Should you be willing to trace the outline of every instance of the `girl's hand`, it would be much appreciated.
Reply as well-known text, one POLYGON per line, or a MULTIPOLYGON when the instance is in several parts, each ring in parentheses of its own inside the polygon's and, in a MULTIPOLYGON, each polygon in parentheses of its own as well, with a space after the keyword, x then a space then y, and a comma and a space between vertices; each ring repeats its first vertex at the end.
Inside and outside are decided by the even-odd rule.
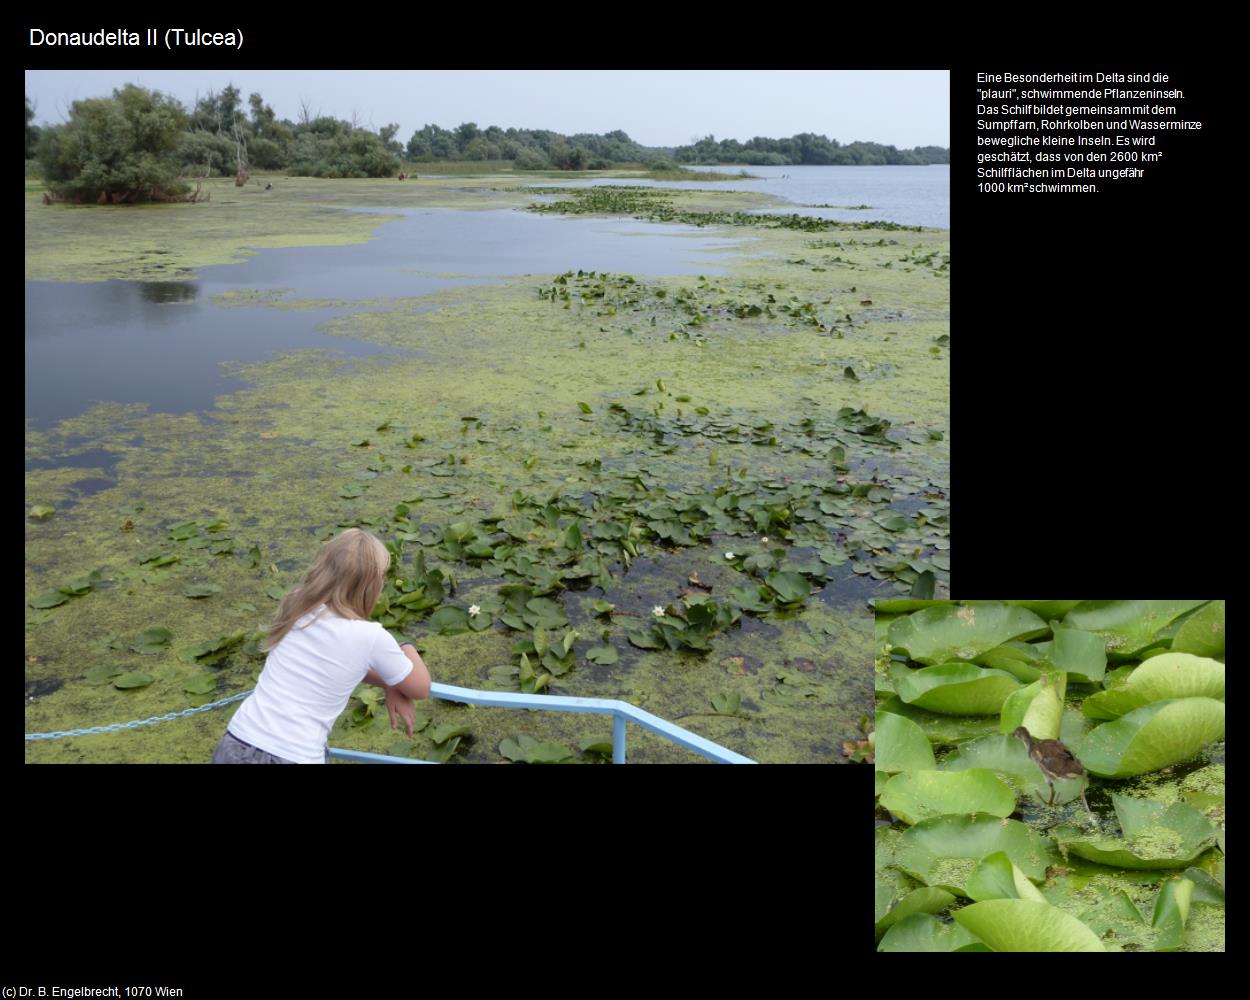
POLYGON ((397 714, 405 723, 408 737, 412 739, 415 720, 415 710, 412 700, 406 697, 393 688, 387 687, 385 696, 392 729, 396 729, 397 721, 397 714))

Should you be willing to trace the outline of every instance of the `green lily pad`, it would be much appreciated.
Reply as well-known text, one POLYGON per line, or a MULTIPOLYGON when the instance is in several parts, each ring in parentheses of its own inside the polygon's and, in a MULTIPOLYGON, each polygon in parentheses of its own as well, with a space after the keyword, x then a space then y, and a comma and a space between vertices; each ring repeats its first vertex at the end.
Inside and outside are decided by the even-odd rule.
POLYGON ((1075 917, 1045 902, 1022 899, 992 899, 965 907, 953 913, 955 920, 995 951, 1035 952, 1074 951, 1106 951, 1105 947, 1093 931, 1075 917))
POLYGON ((915 913, 901 919, 890 928, 882 939, 877 950, 881 952, 950 952, 980 950, 987 950, 975 935, 959 924, 947 924, 928 913, 915 913))
POLYGON ((113 677, 126 673, 124 667, 105 665, 98 665, 87 670, 84 676, 88 684, 97 686, 110 683, 113 677))
POLYGON ((908 892, 896 901, 888 912, 877 921, 875 929, 877 935, 882 935, 898 922, 914 914, 921 913, 929 914, 938 913, 954 902, 956 897, 944 890, 930 887, 921 887, 908 892))
POLYGON ((741 696, 736 692, 720 693, 711 696, 710 701, 715 711, 730 714, 734 714, 740 711, 741 705, 741 696))
POLYGON ((953 716, 928 711, 917 706, 904 703, 899 697, 893 696, 879 703, 877 709, 878 721, 884 713, 904 716, 920 726, 931 744, 938 746, 958 744, 964 741, 996 733, 999 721, 997 717, 953 716))
POLYGON ((532 627, 559 628, 568 624, 568 620, 561 605, 555 601, 541 596, 525 602, 526 611, 522 616, 526 623, 532 627))
POLYGON ((926 884, 945 888, 960 895, 967 895, 965 884, 982 858, 998 851, 1005 851, 1014 863, 1031 879, 1043 880, 1048 865, 1056 863, 1060 858, 1052 842, 1019 821, 1004 819, 985 813, 973 815, 946 815, 923 820, 901 834, 894 860, 900 868, 926 884))
POLYGON ((962 743, 957 753, 951 755, 942 762, 941 768, 947 770, 960 770, 970 768, 985 768, 1005 777, 1017 787, 1023 789, 1038 782, 1039 772, 1035 763, 1031 760, 1023 743, 1015 736, 1004 734, 996 734, 962 743))
POLYGON ((1187 653, 1171 652, 1152 657, 1146 660, 1119 683, 1085 700, 1081 708, 1085 715, 1099 719, 1115 719, 1155 701, 1192 697, 1205 697, 1223 701, 1225 694, 1225 666, 1216 660, 1187 653))
POLYGON ((898 695, 903 701, 934 712, 956 715, 987 715, 999 713, 1007 697, 1021 686, 1018 680, 1006 672, 982 668, 970 663, 952 662, 915 670, 894 662, 890 668, 890 677, 898 695))
POLYGON ((216 676, 209 674, 204 674, 193 678, 184 684, 183 689, 186 693, 199 695, 212 693, 217 690, 218 680, 216 676))
POLYGON ((1184 940, 1184 931, 1188 918, 1194 883, 1186 878, 1170 879, 1163 884, 1152 915, 1152 925, 1158 933, 1155 946, 1155 951, 1174 951, 1180 948, 1184 940))
POLYGON ((143 687, 150 685, 154 679, 151 675, 140 673, 126 673, 113 679, 113 686, 120 689, 131 689, 143 687))
POLYGON ((1109 659, 1124 659, 1133 657, 1154 645, 1162 645, 1167 640, 1157 638, 1157 634, 1163 630, 1175 619, 1206 602, 1154 600, 1150 601, 1086 601, 1065 616, 1064 626, 1102 634, 1109 659))
POLYGON ((1225 653, 1225 601, 1219 600, 1211 603, 1198 611, 1185 621, 1173 639, 1171 647, 1173 652, 1187 652, 1200 656, 1223 660, 1225 653))
POLYGON ((1094 862, 1118 868, 1139 869, 1180 868, 1192 862, 1215 843, 1215 829, 1202 814, 1182 803, 1165 803, 1113 794, 1112 799, 1122 832, 1122 838, 1094 836, 1071 827, 1059 827, 1051 833, 1065 851, 1094 862))
POLYGON ((1224 737, 1225 705, 1211 698, 1195 697, 1154 702, 1128 713, 1116 721, 1105 723, 1094 728, 1080 744, 1076 753, 1088 771, 1099 776, 1121 778, 1147 773, 1191 758, 1204 746, 1224 737))
POLYGON ((876 718, 875 729, 875 766, 879 772, 895 772, 917 769, 928 770, 936 767, 933 751, 928 739, 919 725, 904 716, 891 713, 879 713, 876 718))
POLYGON ((185 662, 192 663, 199 660, 209 664, 220 660, 236 646, 246 638, 246 632, 240 631, 226 636, 216 637, 183 649, 178 654, 178 658, 185 662))
POLYGON ((990 771, 981 768, 953 771, 923 770, 906 771, 892 778, 881 797, 881 804, 898 818, 911 825, 931 817, 957 813, 988 813, 1001 818, 1010 815, 1016 808, 1016 797, 1011 787, 990 771))
POLYGON ((919 611, 890 623, 889 641, 896 651, 906 651, 910 658, 923 664, 935 664, 955 660, 971 660, 990 649, 1012 640, 1023 640, 1045 634, 1048 630, 1044 622, 1029 610, 998 604, 935 607, 919 611))
POLYGON ((1056 668, 1067 673, 1072 680, 1085 683, 1097 683, 1103 679, 1107 661, 1104 638, 1098 634, 1077 629, 1055 627, 1053 640, 1046 646, 1045 657, 1056 668))
POLYGON ((1040 677, 1049 643, 1034 644, 1012 641, 987 651, 976 657, 974 661, 979 665, 1008 672, 1027 684, 1035 681, 1040 677))
POLYGON ((1033 683, 1012 693, 1002 706, 1000 730, 1005 733, 1012 733, 1020 726, 1024 726, 1035 739, 1055 739, 1059 737, 1063 706, 1063 675, 1046 675, 1033 683))
POLYGON ((54 506, 44 503, 33 504, 29 512, 29 517, 38 520, 44 520, 53 515, 56 510, 54 506))
POLYGON ((466 725, 457 725, 453 723, 444 723, 428 731, 427 735, 435 744, 442 744, 455 737, 467 735, 470 731, 470 727, 466 725))
POLYGON ((996 852, 983 858, 967 882, 968 895, 975 901, 1003 898, 1017 898, 1045 902, 1045 898, 1021 870, 1012 863, 1010 857, 1004 852, 996 852))
POLYGON ((134 652, 147 655, 157 654, 164 650, 173 637, 173 633, 169 629, 162 627, 157 627, 146 630, 137 637, 135 644, 130 647, 134 652))
POLYGON ((777 572, 768 577, 766 581, 769 587, 773 589, 784 603, 795 603, 803 601, 809 594, 811 589, 807 577, 795 572, 777 572))
POLYGON ((439 634, 448 635, 464 633, 470 630, 469 616, 467 610, 452 606, 445 606, 440 608, 430 616, 428 623, 431 630, 439 634))
POLYGON ((200 584, 191 586, 183 590, 184 597, 193 598, 205 598, 221 592, 223 588, 219 585, 211 584, 200 584))
POLYGON ((69 596, 59 591, 47 591, 35 596, 29 603, 29 606, 36 609, 47 609, 55 607, 65 603, 69 600, 69 596))
POLYGON ((572 750, 560 744, 548 742, 539 742, 523 733, 514 738, 506 738, 499 744, 499 750, 502 755, 515 762, 534 763, 555 763, 572 758, 574 755, 572 750))

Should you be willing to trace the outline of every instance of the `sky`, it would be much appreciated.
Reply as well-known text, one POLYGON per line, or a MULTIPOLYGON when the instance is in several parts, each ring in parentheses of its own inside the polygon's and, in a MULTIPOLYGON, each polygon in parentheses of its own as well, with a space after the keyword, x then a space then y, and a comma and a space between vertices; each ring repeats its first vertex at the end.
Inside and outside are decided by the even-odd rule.
POLYGON ((35 105, 37 125, 65 122, 73 100, 104 96, 128 82, 173 95, 190 108, 199 97, 233 83, 244 97, 258 90, 280 118, 298 120, 303 99, 314 113, 359 121, 375 129, 392 122, 400 123, 397 138, 403 142, 427 123, 450 129, 469 121, 485 126, 546 129, 568 135, 622 130, 643 146, 684 146, 706 135, 744 141, 756 136, 779 138, 810 131, 844 143, 862 140, 908 148, 919 145, 949 146, 949 71, 718 70, 308 71, 233 70, 217 73, 210 71, 26 70, 25 93, 35 105))

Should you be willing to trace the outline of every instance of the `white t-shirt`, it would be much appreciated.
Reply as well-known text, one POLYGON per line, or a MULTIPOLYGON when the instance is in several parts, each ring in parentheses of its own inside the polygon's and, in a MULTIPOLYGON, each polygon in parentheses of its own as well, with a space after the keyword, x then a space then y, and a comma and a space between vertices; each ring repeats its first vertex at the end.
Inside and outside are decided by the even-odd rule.
POLYGON ((389 685, 399 684, 414 667, 395 639, 377 622, 340 618, 323 605, 301 618, 268 655, 254 694, 244 700, 227 727, 234 736, 269 753, 297 763, 324 764, 328 733, 353 692, 372 668, 389 685))

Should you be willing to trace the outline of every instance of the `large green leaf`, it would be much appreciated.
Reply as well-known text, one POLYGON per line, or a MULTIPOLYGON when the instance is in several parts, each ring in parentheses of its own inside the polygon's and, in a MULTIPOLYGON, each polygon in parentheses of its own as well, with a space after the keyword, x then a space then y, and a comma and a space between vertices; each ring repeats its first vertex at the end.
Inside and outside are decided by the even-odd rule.
POLYGON ((975 935, 958 924, 947 924, 927 913, 916 913, 901 919, 888 930, 878 946, 879 952, 948 952, 978 950, 985 950, 975 935))
POLYGON ((1205 697, 1223 701, 1225 694, 1225 666, 1216 660, 1187 653, 1171 652, 1149 658, 1118 683, 1104 691, 1085 699, 1081 709, 1089 718, 1114 719, 1155 701, 1192 697, 1205 697))
POLYGON ((453 606, 445 606, 440 608, 431 615, 428 622, 430 629, 440 634, 449 635, 463 633, 469 631, 469 615, 465 609, 453 606))
POLYGON ((998 851, 1005 851, 1014 863, 1031 879, 1044 879, 1047 866, 1056 863, 1059 857, 1053 843, 1023 823, 982 813, 975 815, 947 815, 925 820, 911 827, 900 836, 895 856, 897 866, 930 886, 939 886, 965 896, 965 883, 981 858, 998 851))
POLYGON ((1037 681, 1012 693, 1003 704, 1001 715, 1000 731, 1010 734, 1023 725, 1035 739, 1055 739, 1059 737, 1063 705, 1063 684, 1062 675, 1046 675, 1037 681))
POLYGON ((954 912, 953 916, 958 923, 976 935, 994 951, 1035 952, 1105 951, 1103 944, 1092 930, 1076 918, 1045 902, 1021 899, 993 899, 971 905, 954 912))
POLYGON ((1013 641, 994 648, 976 657, 975 661, 978 665, 1006 671, 1026 683, 1033 683, 1040 675, 1049 643, 1032 644, 1013 641))
POLYGON ((1020 739, 1008 734, 996 734, 960 744, 958 752, 945 759, 940 767, 946 770, 960 770, 970 768, 986 768, 1006 777, 1020 789, 1037 784, 1039 772, 1020 739))
POLYGON ((890 713, 877 714, 875 726, 875 765, 878 771, 893 772, 915 769, 934 769, 936 765, 931 745, 920 726, 903 716, 890 713))
POLYGON ((944 890, 930 887, 920 887, 908 893, 896 902, 886 915, 877 920, 875 931, 877 935, 881 935, 900 920, 917 913, 937 913, 949 906, 957 898, 944 890))
POLYGON ((143 687, 150 685, 154 679, 151 675, 140 673, 127 673, 113 679, 113 685, 120 689, 129 689, 143 687))
POLYGON ((1117 721, 1105 723, 1093 729, 1080 744, 1076 754, 1089 772, 1104 777, 1122 778, 1147 773, 1191 758, 1204 746, 1224 737, 1225 705, 1211 698, 1197 697, 1154 702, 1128 713, 1117 721))
POLYGON ((1225 601, 1218 600, 1199 610, 1186 620, 1173 639, 1171 649, 1175 652, 1187 652, 1202 656, 1223 660, 1225 653, 1225 601))
POLYGON ((996 852, 983 858, 967 883, 968 894, 973 900, 980 901, 999 898, 1018 898, 1045 901, 1043 896, 1022 871, 1012 863, 1010 857, 1004 852, 996 852))
POLYGON ((1153 912, 1152 924, 1158 933, 1155 947, 1157 951, 1173 951, 1179 949, 1183 942, 1185 925, 1188 919, 1191 899, 1195 883, 1185 878, 1167 880, 1162 887, 1153 912))
POLYGON ((1095 633, 1072 628, 1055 627, 1053 640, 1049 643, 1044 656, 1055 668, 1068 674, 1071 680, 1087 683, 1096 683, 1102 680, 1105 674, 1107 658, 1103 637, 1095 633))
POLYGON ((931 743, 936 746, 951 745, 995 733, 998 726, 998 717, 953 716, 932 712, 904 702, 896 695, 880 702, 877 707, 878 720, 883 714, 896 714, 904 716, 919 725, 931 743))
POLYGON ((1097 633, 1103 636, 1109 658, 1122 660, 1133 656, 1164 640, 1156 639, 1157 635, 1175 619, 1206 602, 1199 601, 1140 600, 1136 601, 1087 601, 1068 613, 1064 620, 1064 626, 1097 633))
POLYGON ((1013 676, 1002 671, 982 668, 970 663, 954 662, 913 670, 896 662, 891 664, 890 675, 897 693, 904 702, 935 712, 957 715, 984 715, 997 714, 1010 694, 1022 685, 1013 676))
POLYGON ((1189 864, 1214 844, 1216 831, 1203 815, 1183 803, 1166 803, 1113 794, 1113 802, 1123 836, 1119 838, 1089 835, 1070 827, 1058 828, 1052 833, 1056 840, 1067 852, 1097 863, 1119 868, 1140 869, 1179 868, 1189 864))
POLYGON ((927 770, 906 771, 892 778, 881 795, 880 804, 909 825, 932 817, 953 814, 987 813, 1003 818, 1015 811, 1016 797, 1010 786, 991 771, 983 768, 949 771, 927 770))
POLYGON ((1048 631, 1046 623, 1028 610, 1001 604, 979 604, 924 609, 892 622, 889 629, 889 641, 896 651, 905 650, 911 659, 924 664, 936 664, 951 660, 971 660, 990 649, 1012 640, 1021 640, 1043 635, 1048 631))

